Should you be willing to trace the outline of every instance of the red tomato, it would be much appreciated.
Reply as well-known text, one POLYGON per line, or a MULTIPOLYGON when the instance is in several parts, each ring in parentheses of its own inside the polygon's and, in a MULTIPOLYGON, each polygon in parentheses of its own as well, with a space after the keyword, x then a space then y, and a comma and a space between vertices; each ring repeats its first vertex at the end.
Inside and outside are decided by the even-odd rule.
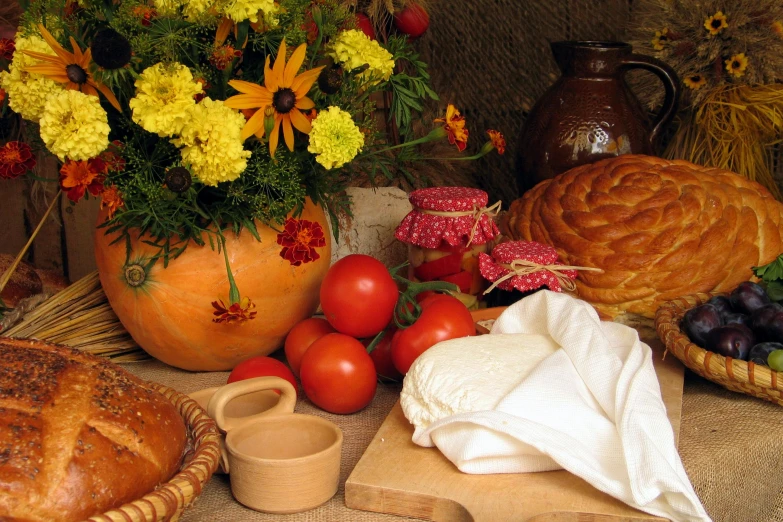
POLYGON ((357 25, 360 30, 367 36, 372 40, 376 39, 375 31, 372 23, 368 16, 362 13, 358 13, 356 16, 357 25))
MULTIPOLYGON (((374 364, 378 376, 396 380, 402 380, 403 375, 399 373, 393 363, 391 356, 391 343, 393 336, 397 328, 392 328, 384 334, 384 336, 369 354, 374 364)), ((362 342, 367 347, 372 341, 372 339, 368 339, 362 342)))
POLYGON ((344 414, 353 413, 367 406, 373 399, 377 384, 377 377, 373 363, 364 346, 357 340, 341 333, 333 333, 324 336, 313 343, 302 358, 300 377, 305 394, 316 406, 331 413, 344 414))
POLYGON ((379 261, 371 256, 360 254, 351 254, 339 260, 331 266, 322 283, 320 290, 321 306, 328 322, 339 332, 357 338, 374 337, 391 322, 398 296, 398 288, 385 266, 379 261))
POLYGON ((304 354, 313 342, 327 334, 336 332, 334 328, 324 319, 320 318, 308 318, 296 324, 288 334, 285 340, 284 349, 286 359, 294 374, 298 377, 302 358, 304 354))
POLYGON ((296 380, 291 370, 283 363, 279 360, 264 356, 257 356, 246 360, 238 364, 231 372, 227 380, 227 384, 238 381, 256 377, 269 376, 276 376, 284 379, 291 383, 296 391, 297 385, 296 380))
POLYGON ((429 28, 429 16, 426 10, 420 5, 412 2, 408 2, 405 8, 394 15, 394 22, 395 26, 401 33, 406 34, 412 38, 416 38, 422 35, 429 28))
POLYGON ((449 295, 439 294, 427 298, 421 302, 422 313, 412 326, 397 332, 392 339, 391 353, 394 365, 401 374, 405 375, 417 357, 436 343, 450 339, 475 335, 476 331, 473 319, 467 307, 459 300, 449 295))

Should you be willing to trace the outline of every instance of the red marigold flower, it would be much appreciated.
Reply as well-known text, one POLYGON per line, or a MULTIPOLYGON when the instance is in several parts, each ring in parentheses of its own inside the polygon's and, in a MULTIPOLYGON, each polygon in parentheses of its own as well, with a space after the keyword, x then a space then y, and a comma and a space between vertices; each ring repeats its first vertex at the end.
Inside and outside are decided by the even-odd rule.
POLYGON ((105 188, 101 194, 102 200, 100 206, 101 209, 108 208, 108 219, 112 219, 115 212, 125 204, 118 189, 116 186, 112 185, 111 187, 105 188))
POLYGON ((490 129, 487 132, 493 146, 498 152, 498 154, 503 155, 505 151, 506 143, 505 139, 502 133, 498 131, 490 129))
POLYGON ((13 40, 8 38, 0 38, 0 58, 10 61, 12 60, 15 50, 15 44, 13 40))
POLYGON ((458 150, 461 152, 465 150, 469 134, 468 129, 465 129, 465 119, 456 108, 453 104, 448 104, 447 111, 445 118, 438 118, 433 121, 437 122, 444 123, 444 128, 448 133, 449 142, 457 146, 458 150))
POLYGON ((29 146, 25 143, 17 141, 12 141, 6 143, 0 150, 0 178, 5 179, 16 179, 35 167, 36 161, 29 146))
POLYGON ((214 49, 209 59, 210 63, 215 66, 219 70, 224 70, 234 59, 240 57, 243 51, 234 49, 231 45, 225 44, 214 49))
POLYGON ((277 235, 277 243, 283 247, 279 255, 287 260, 294 266, 299 266, 304 263, 314 261, 320 258, 320 254, 314 249, 326 246, 326 240, 323 229, 319 223, 301 219, 288 218, 285 223, 283 232, 277 235))
POLYGON ((245 297, 238 302, 226 307, 224 301, 220 299, 211 303, 214 309, 213 314, 214 315, 213 322, 218 323, 227 322, 227 323, 244 321, 254 319, 257 313, 254 309, 255 305, 249 298, 245 297))
POLYGON ((108 174, 110 172, 121 172, 124 170, 126 163, 125 159, 122 157, 121 152, 124 146, 119 140, 114 140, 105 151, 101 153, 99 157, 104 162, 106 171, 104 173, 108 174))
POLYGON ((141 24, 146 27, 151 26, 151 20, 158 16, 158 12, 153 8, 148 6, 142 5, 133 7, 132 14, 140 19, 141 24))
POLYGON ((312 45, 316 40, 318 36, 318 26, 314 20, 312 11, 308 10, 305 15, 304 23, 301 24, 300 29, 306 32, 306 37, 308 45, 312 45))
POLYGON ((88 190, 92 195, 97 196, 103 191, 103 183, 106 167, 103 161, 99 158, 94 158, 86 161, 82 160, 78 161, 67 161, 60 170, 60 186, 70 200, 77 203, 85 194, 88 190))

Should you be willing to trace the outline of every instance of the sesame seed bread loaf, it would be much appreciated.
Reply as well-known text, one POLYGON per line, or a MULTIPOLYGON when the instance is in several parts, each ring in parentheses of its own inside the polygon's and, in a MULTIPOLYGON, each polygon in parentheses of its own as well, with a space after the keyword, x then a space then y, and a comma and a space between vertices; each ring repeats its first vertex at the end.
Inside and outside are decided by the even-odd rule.
POLYGON ((643 155, 623 155, 572 169, 550 180, 542 182, 514 202, 502 220, 501 231, 515 240, 532 240, 554 246, 563 262, 569 265, 601 268, 603 273, 580 271, 576 284, 579 297, 589 302, 607 319, 628 313, 651 318, 662 302, 697 292, 729 292, 740 282, 753 278, 751 267, 768 263, 782 252, 783 207, 763 186, 726 170, 702 167, 685 161, 671 161, 643 155))
MULTIPOLYGON (((33 267, 25 262, 21 262, 11 276, 7 284, 0 294, 0 299, 7 308, 14 308, 20 300, 43 292, 43 284, 39 275, 33 267)), ((14 256, 7 254, 0 254, 0 277, 4 274, 9 267, 13 264, 14 256)))
POLYGON ((157 392, 146 388, 143 382, 108 361, 69 348, 31 340, 0 338, 0 483, 0 520, 31 521, 72 521, 81 520, 139 498, 173 476, 180 466, 185 449, 187 438, 184 422, 172 404, 157 392))

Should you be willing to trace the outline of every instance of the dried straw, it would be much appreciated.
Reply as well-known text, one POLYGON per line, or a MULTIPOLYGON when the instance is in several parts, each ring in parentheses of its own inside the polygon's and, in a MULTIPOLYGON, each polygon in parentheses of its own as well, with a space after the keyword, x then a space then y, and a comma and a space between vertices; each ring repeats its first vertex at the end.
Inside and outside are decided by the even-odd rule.
POLYGON ((664 156, 674 159, 686 159, 695 163, 730 170, 762 184, 780 201, 781 192, 773 176, 773 147, 781 142, 783 131, 783 84, 757 85, 725 86, 711 90, 696 110, 692 111, 682 121, 664 156))
POLYGON ((115 362, 129 362, 149 359, 149 355, 138 346, 124 328, 113 311, 102 289, 98 276, 95 272, 74 283, 37 306, 32 311, 25 315, 19 323, 2 333, 6 336, 16 338, 33 338, 69 346, 92 354, 109 358, 115 362))

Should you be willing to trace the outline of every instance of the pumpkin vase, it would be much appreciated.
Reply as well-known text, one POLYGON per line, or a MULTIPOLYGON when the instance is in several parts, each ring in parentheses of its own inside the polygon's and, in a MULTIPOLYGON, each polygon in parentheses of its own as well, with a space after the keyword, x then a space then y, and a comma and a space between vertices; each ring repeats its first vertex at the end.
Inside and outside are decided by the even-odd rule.
MULTIPOLYGON (((280 347, 291 328, 298 322, 312 315, 318 307, 320 285, 330 265, 331 244, 328 221, 322 208, 308 199, 301 214, 288 220, 276 230, 257 222, 260 242, 244 229, 238 236, 228 230, 224 231, 230 267, 242 300, 233 311, 245 304, 245 310, 232 315, 228 294, 230 286, 224 255, 211 247, 209 241, 203 247, 191 242, 180 256, 171 260, 165 268, 162 259, 150 262, 160 249, 145 242, 149 237, 132 236, 130 258, 126 254, 125 240, 111 244, 118 236, 105 233, 106 228, 97 228, 94 236, 96 261, 102 287, 115 313, 137 344, 152 356, 172 366, 193 371, 213 371, 230 370, 240 362, 253 356, 267 355, 280 347)), ((98 224, 105 222, 106 214, 100 213, 98 224)))

